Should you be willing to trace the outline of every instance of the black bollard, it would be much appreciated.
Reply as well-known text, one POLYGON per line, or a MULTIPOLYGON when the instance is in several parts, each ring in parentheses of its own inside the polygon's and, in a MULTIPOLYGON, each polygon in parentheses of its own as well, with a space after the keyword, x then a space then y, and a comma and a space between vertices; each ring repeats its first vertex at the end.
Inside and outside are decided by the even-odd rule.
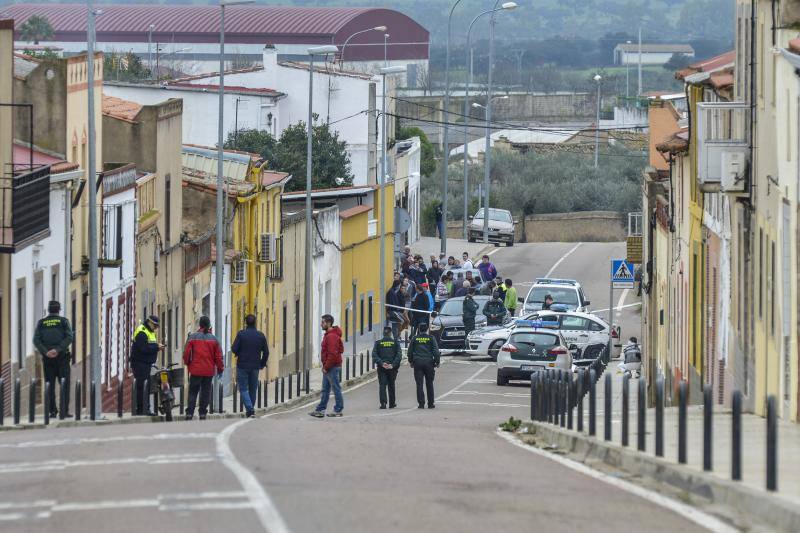
POLYGON ((118 418, 123 418, 123 395, 124 391, 123 387, 124 383, 121 379, 118 381, 117 394, 117 412, 118 418))
POLYGON ((14 384, 13 399, 13 419, 14 425, 20 425, 21 397, 21 382, 19 377, 17 377, 14 384))
POLYGON ((61 377, 59 385, 59 419, 64 420, 66 416, 67 408, 67 394, 69 386, 65 379, 61 377))
MULTIPOLYGON (((96 420, 96 401, 95 403, 96 385, 95 380, 92 380, 90 386, 90 397, 89 401, 90 403, 90 420, 96 420)), ((144 383, 147 385, 147 382, 144 383)))
MULTIPOLYGON (((306 368, 305 373, 305 394, 310 394, 310 370, 306 368)), ((369 351, 367 357, 369 358, 369 351)))
POLYGON ((290 372, 290 374, 288 374, 288 400, 292 400, 293 386, 293 376, 290 372))
POLYGON ((280 402, 283 403, 285 402, 285 378, 281 376, 280 383, 280 402))
POLYGON ((238 383, 233 383, 232 386, 232 393, 233 413, 238 413, 241 409, 241 400, 239 397, 237 402, 238 390, 238 383))
POLYGON ((710 385, 705 385, 703 392, 704 405, 703 422, 704 433, 703 446, 703 469, 710 472, 713 468, 712 457, 713 443, 713 409, 712 390, 710 385))
POLYGON ((604 407, 604 439, 609 442, 612 438, 612 426, 611 422, 612 408, 612 377, 610 373, 605 376, 604 407))
POLYGON ((547 374, 547 391, 548 419, 548 423, 552 423, 554 419, 554 415, 555 409, 554 405, 555 403, 555 390, 554 373, 551 369, 547 374))
POLYGON ((662 378, 658 378, 656 382, 656 395, 655 444, 655 455, 658 457, 663 457, 664 453, 664 404, 665 400, 664 393, 664 382, 662 378))
POLYGON ((350 357, 345 357, 345 381, 349 381, 350 379, 350 357))
POLYGON ((732 451, 731 449, 732 465, 731 476, 733 481, 739 481, 742 479, 741 464, 741 445, 742 429, 741 425, 742 403, 742 396, 739 390, 733 392, 732 403, 732 451))
POLYGON ((256 408, 260 409, 262 405, 262 395, 261 397, 262 391, 262 384, 261 380, 258 380, 257 386, 256 397, 255 402, 256 400, 256 408))
POLYGON ((274 405, 277 405, 279 402, 279 385, 278 378, 275 378, 275 380, 273 380, 274 386, 274 405))
POLYGON ((49 426, 50 418, 50 398, 51 382, 45 382, 44 391, 43 412, 44 424, 49 426))
POLYGON ((364 354, 362 353, 360 354, 359 369, 359 375, 363 375, 364 373, 364 354))
POLYGON ((572 431, 573 427, 573 416, 574 400, 575 384, 571 372, 568 374, 567 395, 567 429, 572 431))
POLYGON ((585 369, 581 368, 578 375, 578 380, 576 384, 577 392, 577 431, 579 432, 583 432, 584 421, 583 406, 583 398, 585 391, 585 369))
POLYGON ((75 412, 74 414, 76 422, 81 420, 82 402, 81 393, 82 395, 82 388, 81 381, 78 379, 75 386, 75 412))
POLYGON ((623 377, 622 390, 622 409, 621 432, 621 445, 626 448, 629 444, 629 401, 630 375, 626 373, 623 377))
POLYGON ((4 426, 5 402, 5 380, 0 376, 0 426, 4 426))
POLYGON ((184 416, 185 410, 185 401, 186 393, 185 386, 182 385, 180 388, 179 410, 179 414, 184 416))
POLYGON ((537 391, 536 388, 536 374, 531 374, 530 391, 530 417, 532 421, 536 419, 536 407, 537 409, 536 396, 537 391))
POLYGON ((220 414, 224 413, 223 396, 224 394, 223 385, 220 381, 218 384, 218 399, 217 412, 220 414))
POLYGON ((766 487, 768 491, 777 491, 777 439, 778 437, 776 400, 774 396, 770 395, 767 400, 767 430, 766 487))
POLYGON ((687 464, 687 458, 687 385, 685 381, 680 380, 678 393, 679 397, 678 424, 678 460, 679 464, 687 464))
POLYGON ((300 397, 301 395, 301 372, 298 370, 296 374, 296 397, 300 397))
POLYGON ((560 427, 565 427, 566 423, 566 411, 565 407, 566 389, 566 375, 564 371, 559 370, 558 375, 558 397, 559 423, 560 427))
POLYGON ((137 381, 134 377, 132 381, 131 394, 131 416, 136 416, 137 394, 136 389, 137 381))
POLYGON ((637 449, 640 451, 646 451, 646 401, 645 396, 646 392, 646 388, 645 380, 640 376, 638 383, 637 406, 637 449))
POLYGON ((29 423, 34 423, 35 419, 35 413, 36 391, 36 378, 32 377, 29 382, 29 387, 28 420, 29 423))
POLYGON ((595 369, 591 369, 589 373, 590 377, 589 394, 589 436, 596 436, 596 384, 597 378, 595 369))
POLYGON ((537 387, 538 419, 540 421, 546 421, 546 405, 547 401, 545 379, 546 381, 546 375, 544 371, 537 371, 537 387))

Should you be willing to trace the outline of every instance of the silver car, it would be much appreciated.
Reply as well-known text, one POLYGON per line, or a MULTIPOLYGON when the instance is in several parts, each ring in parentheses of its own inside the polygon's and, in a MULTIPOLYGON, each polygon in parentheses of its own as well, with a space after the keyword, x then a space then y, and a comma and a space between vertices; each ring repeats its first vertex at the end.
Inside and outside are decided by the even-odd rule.
POLYGON ((562 336, 559 332, 548 329, 520 327, 515 329, 501 349, 497 358, 497 386, 507 385, 510 380, 530 380, 532 374, 538 371, 547 370, 560 370, 569 372, 573 366, 572 356, 562 336))
MULTIPOLYGON (((515 223, 510 211, 501 209, 489 208, 488 241, 497 244, 505 243, 508 246, 513 246, 515 237, 515 223)), ((471 220, 468 230, 468 238, 469 242, 479 241, 483 239, 484 227, 484 209, 480 208, 471 220)))

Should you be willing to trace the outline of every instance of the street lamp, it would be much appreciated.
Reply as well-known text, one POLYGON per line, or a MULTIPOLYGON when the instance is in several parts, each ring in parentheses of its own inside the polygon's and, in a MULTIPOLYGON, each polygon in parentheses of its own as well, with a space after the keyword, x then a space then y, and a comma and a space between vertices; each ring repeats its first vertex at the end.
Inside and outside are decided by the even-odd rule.
POLYGON ((450 50, 452 27, 452 17, 455 9, 462 0, 456 0, 453 4, 448 15, 445 71, 445 87, 444 102, 443 125, 443 137, 444 155, 443 168, 442 201, 442 222, 440 239, 441 239, 440 251, 444 256, 446 253, 446 238, 447 216, 448 188, 449 158, 449 116, 450 96, 449 92, 450 86, 449 76, 450 64, 450 50))
POLYGON ((305 220, 306 227, 305 242, 305 256, 304 267, 305 273, 303 343, 305 370, 310 369, 311 365, 312 343, 311 339, 312 319, 312 303, 311 296, 313 288, 313 265, 312 260, 313 248, 312 225, 312 147, 313 125, 313 91, 314 59, 318 56, 325 57, 338 53, 339 49, 333 45, 325 45, 308 48, 307 52, 309 56, 309 84, 307 130, 306 177, 305 220))
MULTIPOLYGON (((490 131, 491 127, 488 121, 487 115, 488 107, 476 102, 472 103, 472 107, 476 109, 483 109, 486 122, 486 129, 485 133, 487 146, 491 145, 490 138, 490 131)), ((490 98, 491 101, 498 100, 506 100, 509 98, 508 95, 503 95, 490 98)), ((483 205, 479 199, 479 206, 482 205, 487 208, 484 214, 484 218, 488 217, 488 203, 483 203, 483 205)))
POLYGON ((489 239, 489 218, 488 214, 490 193, 490 179, 491 157, 489 129, 492 115, 492 81, 494 54, 495 14, 499 10, 514 10, 518 5, 514 2, 504 2, 498 10, 499 0, 496 0, 494 7, 495 9, 490 18, 490 29, 489 52, 488 70, 487 93, 486 126, 486 137, 484 163, 484 203, 485 215, 483 221, 483 242, 488 245, 489 239))
POLYGON ((385 33, 384 36, 384 68, 388 67, 388 41, 390 37, 390 33, 385 33))
MULTIPOLYGON (((468 241, 467 219, 468 221, 468 192, 469 170, 467 163, 468 153, 469 109, 469 89, 471 82, 471 74, 467 80, 465 91, 464 108, 464 118, 465 122, 464 137, 464 151, 463 155, 464 163, 464 178, 463 182, 464 200, 464 207, 462 227, 463 231, 463 238, 468 241)), ((469 26, 467 34, 466 49, 466 60, 465 64, 469 64, 471 50, 470 46, 471 38, 471 32, 474 25, 481 17, 491 14, 493 16, 497 11, 508 10, 512 10, 519 6, 514 2, 505 2, 498 8, 499 0, 497 0, 493 9, 484 11, 474 17, 469 26)), ((489 61, 489 90, 488 97, 491 98, 491 74, 492 70, 491 63, 492 59, 490 54, 489 61)), ((490 38, 490 51, 492 48, 493 44, 490 38)))
POLYGON ((385 320, 386 313, 385 280, 385 215, 387 207, 385 189, 385 185, 387 174, 387 136, 386 113, 386 78, 390 75, 400 74, 406 72, 406 66, 402 66, 381 67, 380 72, 382 79, 382 157, 381 174, 379 183, 380 199, 380 241, 379 264, 380 271, 379 276, 379 284, 381 308, 380 309, 382 320, 385 320))
MULTIPOLYGON (((220 341, 224 342, 223 294, 224 248, 224 224, 223 220, 224 202, 224 180, 223 175, 224 137, 223 133, 224 121, 224 64, 225 60, 224 43, 225 15, 225 7, 253 3, 253 0, 219 0, 220 12, 219 71, 218 104, 218 142, 217 165, 216 228, 216 258, 215 281, 215 319, 214 330, 219 337, 220 341)), ((211 390, 216 390, 219 380, 215 377, 215 387, 211 390)), ((217 408, 222 412, 222 404, 217 408)))
POLYGON ((346 39, 341 48, 340 57, 340 69, 343 69, 345 56, 344 52, 347 45, 351 39, 359 35, 372 31, 387 32, 387 27, 383 25, 362 30, 357 32, 351 35, 346 39))
POLYGON ((600 126, 601 91, 601 86, 602 76, 596 74, 593 78, 597 85, 597 95, 596 116, 595 139, 595 147, 594 168, 598 168, 599 156, 599 148, 600 126))
POLYGON ((155 24, 150 24, 148 28, 148 68, 150 71, 150 77, 152 80, 152 33, 155 27, 155 24))

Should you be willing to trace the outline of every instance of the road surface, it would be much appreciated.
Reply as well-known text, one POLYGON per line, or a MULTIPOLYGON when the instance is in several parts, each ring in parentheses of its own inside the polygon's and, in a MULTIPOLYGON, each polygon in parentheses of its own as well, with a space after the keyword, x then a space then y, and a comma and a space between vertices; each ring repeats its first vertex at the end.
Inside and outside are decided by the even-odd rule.
MULTIPOLYGON (((437 409, 417 410, 411 371, 403 366, 398 379, 398 409, 378 411, 377 385, 371 381, 346 393, 343 419, 315 419, 308 416, 309 406, 255 420, 219 420, 20 431, 0 433, 0 528, 4 531, 80 532, 105 530, 139 532, 156 528, 167 531, 416 531, 446 532, 483 531, 620 531, 632 527, 653 531, 696 531, 700 526, 668 509, 505 442, 496 433, 497 423, 509 417, 526 418, 530 402, 527 386, 496 387, 492 362, 449 357, 436 374, 437 409)), ((492 255, 502 274, 523 282, 544 274, 575 245, 535 245, 531 244, 498 251, 492 255)), ((581 279, 594 299, 601 296, 607 269, 598 268, 599 261, 618 253, 619 245, 580 245, 550 274, 581 279)))

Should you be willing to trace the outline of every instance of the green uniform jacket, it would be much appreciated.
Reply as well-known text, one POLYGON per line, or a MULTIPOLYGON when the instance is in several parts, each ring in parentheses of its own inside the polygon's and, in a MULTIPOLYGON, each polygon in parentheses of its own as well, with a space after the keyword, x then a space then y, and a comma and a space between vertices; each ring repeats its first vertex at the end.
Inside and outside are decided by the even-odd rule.
POLYGON ((463 318, 464 322, 469 322, 474 323, 477 311, 479 306, 474 300, 471 296, 466 296, 463 302, 462 310, 463 318))
POLYGON ((483 313, 487 318, 487 321, 491 324, 501 324, 507 312, 502 302, 498 299, 493 299, 486 303, 483 313))
POLYGON ((40 320, 37 324, 34 335, 33 342, 35 347, 42 355, 46 355, 49 350, 54 349, 58 351, 59 356, 68 353, 73 340, 74 334, 68 319, 59 315, 51 314, 40 320))
POLYGON ((372 359, 375 365, 380 366, 385 363, 391 364, 393 368, 397 369, 400 365, 402 360, 402 352, 400 343, 391 337, 385 337, 376 341, 373 348, 372 359))
POLYGON ((413 364, 416 360, 432 360, 435 366, 439 366, 440 360, 440 352, 436 341, 434 337, 426 333, 419 334, 412 338, 409 345, 407 353, 409 364, 413 364))

